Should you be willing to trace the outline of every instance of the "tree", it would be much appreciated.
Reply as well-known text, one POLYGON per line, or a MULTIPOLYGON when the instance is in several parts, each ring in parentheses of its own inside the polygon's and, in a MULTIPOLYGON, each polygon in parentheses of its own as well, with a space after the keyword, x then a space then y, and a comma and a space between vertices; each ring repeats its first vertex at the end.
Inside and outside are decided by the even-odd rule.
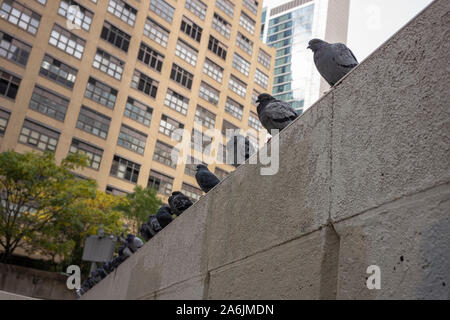
POLYGON ((76 203, 81 200, 91 199, 95 198, 96 182, 92 180, 77 179, 72 171, 87 165, 87 157, 80 154, 70 154, 58 165, 55 160, 53 153, 48 152, 41 154, 30 152, 22 154, 12 151, 0 153, 0 245, 3 249, 2 261, 7 261, 17 247, 24 247, 25 249, 42 244, 44 250, 61 253, 70 249, 72 243, 63 243, 53 247, 47 242, 43 242, 44 236, 55 230, 54 227, 65 223, 71 208, 70 204, 76 203))
POLYGON ((163 202, 157 197, 157 193, 155 189, 151 188, 144 188, 139 185, 135 187, 134 192, 126 196, 126 201, 116 207, 116 209, 122 211, 125 216, 133 223, 132 232, 137 233, 139 229, 141 223, 146 222, 150 214, 155 214, 163 202))

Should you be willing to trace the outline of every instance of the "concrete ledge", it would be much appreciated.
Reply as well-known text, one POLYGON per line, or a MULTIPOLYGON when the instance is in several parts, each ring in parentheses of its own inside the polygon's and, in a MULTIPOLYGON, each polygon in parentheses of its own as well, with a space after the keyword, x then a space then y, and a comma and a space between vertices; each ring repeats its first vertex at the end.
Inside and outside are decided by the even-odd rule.
POLYGON ((449 299, 450 171, 450 69, 450 0, 437 0, 347 76, 333 89, 280 134, 280 166, 278 174, 271 176, 260 176, 261 165, 244 164, 154 238, 117 270, 86 294, 83 299, 115 298, 120 299, 408 299, 449 299), (381 267, 381 290, 369 290, 366 285, 366 270, 371 264, 381 267))
POLYGON ((38 299, 32 298, 24 296, 11 293, 3 291, 0 291, 0 300, 40 300, 38 299))

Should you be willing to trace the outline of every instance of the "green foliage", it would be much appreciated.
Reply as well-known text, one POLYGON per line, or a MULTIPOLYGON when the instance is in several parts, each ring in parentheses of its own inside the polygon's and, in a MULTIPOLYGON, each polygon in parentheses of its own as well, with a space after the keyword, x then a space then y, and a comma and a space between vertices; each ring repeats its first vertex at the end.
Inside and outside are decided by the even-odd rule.
POLYGON ((43 250, 60 253, 68 251, 74 244, 69 242, 56 244, 46 242, 44 235, 50 235, 59 231, 54 227, 63 223, 70 212, 70 205, 82 199, 91 199, 95 198, 96 182, 92 180, 80 180, 70 171, 86 166, 87 158, 80 154, 71 154, 58 165, 55 160, 53 153, 45 153, 41 154, 28 152, 23 154, 12 151, 0 153, 0 195, 1 199, 0 214, 0 245, 3 249, 3 259, 6 260, 19 245, 27 249, 41 245, 43 250))
POLYGON ((156 190, 152 188, 144 188, 139 185, 135 187, 134 192, 126 196, 126 201, 116 207, 117 210, 123 212, 124 216, 133 222, 132 231, 137 235, 140 224, 147 221, 149 214, 155 214, 163 202, 158 198, 156 190))

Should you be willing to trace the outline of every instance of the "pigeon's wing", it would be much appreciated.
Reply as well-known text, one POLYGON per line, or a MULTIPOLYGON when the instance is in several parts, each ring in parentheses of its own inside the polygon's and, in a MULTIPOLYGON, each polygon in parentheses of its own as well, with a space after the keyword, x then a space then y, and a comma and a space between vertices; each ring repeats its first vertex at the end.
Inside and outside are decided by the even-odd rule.
POLYGON ((290 105, 284 102, 280 101, 274 101, 269 103, 261 113, 261 122, 265 124, 267 130, 274 129, 282 129, 289 123, 296 119, 298 115, 291 107, 290 105))
POLYGON ((333 54, 333 58, 336 63, 340 66, 346 68, 353 68, 357 66, 358 62, 356 58, 352 52, 346 45, 341 43, 337 43, 332 45, 333 54))

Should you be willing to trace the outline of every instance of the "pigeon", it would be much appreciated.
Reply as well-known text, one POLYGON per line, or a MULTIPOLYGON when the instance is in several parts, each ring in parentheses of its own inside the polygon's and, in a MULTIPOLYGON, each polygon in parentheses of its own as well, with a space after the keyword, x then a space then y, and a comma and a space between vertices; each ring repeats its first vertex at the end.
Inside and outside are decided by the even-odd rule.
POLYGON ((210 172, 206 165, 200 164, 198 165, 197 166, 197 172, 195 176, 196 179, 198 184, 202 190, 206 193, 208 192, 217 185, 220 181, 214 174, 210 172))
POLYGON ((182 193, 177 191, 172 193, 168 200, 171 211, 177 215, 178 216, 180 215, 194 203, 186 196, 182 193))
POLYGON ((258 100, 256 102, 260 104, 257 107, 257 111, 259 119, 262 124, 270 134, 270 131, 275 129, 282 130, 298 117, 298 115, 290 105, 290 104, 276 99, 269 94, 265 93, 258 96, 258 100))
POLYGON ((249 138, 235 133, 227 143, 226 147, 227 163, 231 164, 236 167, 243 163, 255 152, 255 149, 249 138))
POLYGON ((162 228, 158 221, 156 216, 154 215, 150 215, 147 223, 142 224, 140 229, 140 233, 144 238, 147 242, 149 240, 157 234, 162 228))
POLYGON ((358 65, 358 61, 350 49, 345 44, 339 43, 331 44, 319 39, 312 39, 309 43, 308 49, 311 49, 314 53, 314 61, 317 68, 322 77, 328 82, 330 86, 333 86, 349 72, 358 65))
POLYGON ((173 219, 171 210, 169 206, 167 205, 163 205, 158 211, 156 215, 156 217, 161 227, 161 228, 165 228, 173 219))

